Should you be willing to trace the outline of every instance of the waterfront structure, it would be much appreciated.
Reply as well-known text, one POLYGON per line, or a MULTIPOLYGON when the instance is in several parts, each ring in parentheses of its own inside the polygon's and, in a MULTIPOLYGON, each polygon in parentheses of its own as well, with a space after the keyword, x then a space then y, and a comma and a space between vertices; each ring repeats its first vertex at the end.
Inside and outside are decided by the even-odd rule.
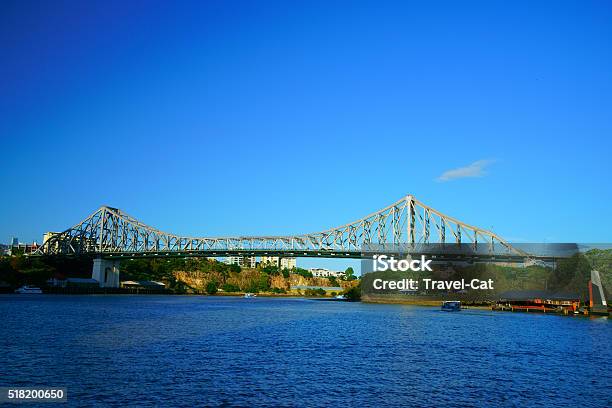
POLYGON ((336 271, 332 271, 328 269, 324 268, 309 268, 308 270, 313 276, 314 277, 329 278, 330 277, 341 278, 345 276, 345 272, 336 271))
POLYGON ((494 307, 495 310, 532 311, 551 312, 555 310, 565 310, 569 312, 574 312, 579 310, 581 304, 580 295, 576 293, 563 293, 565 292, 554 293, 544 290, 514 290, 501 293, 494 307))
POLYGON ((338 286, 334 287, 317 286, 309 285, 297 285, 289 287, 292 292, 293 291, 313 290, 317 290, 321 289, 328 293, 330 292, 334 292, 339 293, 343 291, 343 288, 338 286))
POLYGON ((140 289, 165 289, 166 285, 162 282, 156 281, 123 281, 119 284, 121 288, 140 289))
POLYGON ((91 278, 67 278, 64 282, 63 287, 72 288, 95 288, 100 287, 100 282, 95 279, 91 278))

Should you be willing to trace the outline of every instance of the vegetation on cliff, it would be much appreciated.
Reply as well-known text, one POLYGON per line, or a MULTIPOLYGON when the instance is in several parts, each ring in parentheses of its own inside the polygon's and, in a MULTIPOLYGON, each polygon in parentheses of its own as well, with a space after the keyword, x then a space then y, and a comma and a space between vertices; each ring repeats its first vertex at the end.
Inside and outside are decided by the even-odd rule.
MULTIPOLYGON (((280 294, 287 293, 295 286, 314 286, 350 288, 353 284, 349 281, 313 277, 312 273, 302 268, 285 269, 281 270, 274 265, 267 265, 257 268, 242 268, 237 265, 230 265, 206 258, 190 258, 165 260, 153 259, 137 259, 124 261, 121 266, 122 278, 138 280, 159 280, 167 282, 175 289, 190 292, 216 294, 220 292, 227 293, 260 293, 264 292, 280 294)), ((308 296, 319 296, 326 295, 325 291, 313 289, 306 289, 298 293, 308 296)))

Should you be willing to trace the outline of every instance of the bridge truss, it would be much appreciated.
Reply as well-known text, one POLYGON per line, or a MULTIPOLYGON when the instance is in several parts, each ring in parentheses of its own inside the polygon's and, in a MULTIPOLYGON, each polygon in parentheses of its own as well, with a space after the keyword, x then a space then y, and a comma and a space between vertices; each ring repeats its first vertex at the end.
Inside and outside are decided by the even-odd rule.
POLYGON ((494 233, 465 223, 444 214, 424 204, 412 196, 409 195, 388 206, 356 221, 325 231, 293 236, 246 236, 207 238, 185 237, 160 231, 145 224, 116 208, 102 206, 87 218, 65 231, 51 234, 36 253, 40 255, 87 255, 111 257, 116 256, 216 256, 239 255, 348 257, 357 258, 364 257, 364 249, 371 246, 437 244, 470 244, 475 247, 501 248, 510 255, 521 256, 525 255, 494 233))

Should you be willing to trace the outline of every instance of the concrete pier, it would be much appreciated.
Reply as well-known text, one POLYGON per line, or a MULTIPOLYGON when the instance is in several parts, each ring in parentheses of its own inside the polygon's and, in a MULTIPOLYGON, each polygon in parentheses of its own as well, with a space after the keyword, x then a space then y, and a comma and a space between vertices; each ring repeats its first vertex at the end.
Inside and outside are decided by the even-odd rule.
POLYGON ((98 281, 100 285, 100 287, 117 288, 119 287, 119 261, 103 259, 101 258, 95 258, 93 263, 92 274, 92 278, 98 281))

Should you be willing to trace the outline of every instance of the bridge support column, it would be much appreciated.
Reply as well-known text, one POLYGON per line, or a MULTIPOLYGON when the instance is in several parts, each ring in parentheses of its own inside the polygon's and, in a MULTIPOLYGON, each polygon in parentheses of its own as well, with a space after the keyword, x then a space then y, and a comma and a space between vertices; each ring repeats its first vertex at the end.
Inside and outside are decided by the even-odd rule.
POLYGON ((93 263, 92 274, 92 278, 98 281, 101 287, 106 287, 119 288, 119 261, 103 259, 101 258, 95 258, 93 263))
POLYGON ((589 313, 596 315, 608 315, 608 305, 605 296, 601 280, 600 273, 595 270, 591 270, 591 279, 588 284, 589 294, 589 304, 591 309, 589 313))

